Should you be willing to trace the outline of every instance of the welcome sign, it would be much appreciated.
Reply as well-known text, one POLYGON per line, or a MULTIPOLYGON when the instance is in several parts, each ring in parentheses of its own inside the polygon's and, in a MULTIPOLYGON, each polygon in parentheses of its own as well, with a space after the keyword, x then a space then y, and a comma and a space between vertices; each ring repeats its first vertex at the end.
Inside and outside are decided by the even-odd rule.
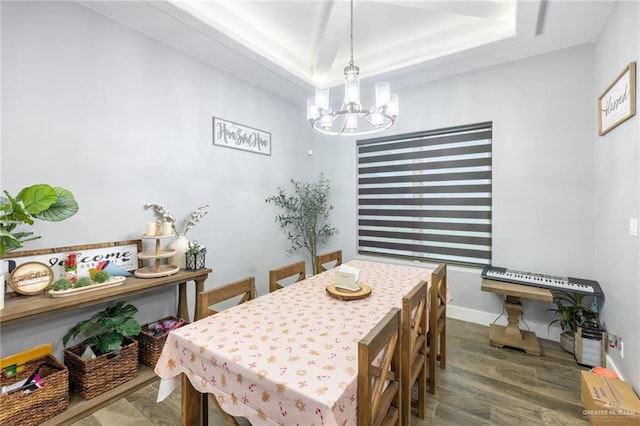
POLYGON ((217 145, 232 148, 253 152, 266 155, 271 155, 271 134, 267 132, 215 117, 213 117, 213 145, 217 145))
POLYGON ((69 253, 75 253, 78 270, 78 276, 89 276, 89 269, 95 267, 102 261, 108 261, 126 270, 136 270, 139 266, 138 253, 141 249, 141 240, 129 240, 117 242, 55 248, 9 253, 2 258, 2 271, 10 273, 18 266, 28 262, 40 262, 52 268, 56 279, 64 275, 63 262, 69 253))

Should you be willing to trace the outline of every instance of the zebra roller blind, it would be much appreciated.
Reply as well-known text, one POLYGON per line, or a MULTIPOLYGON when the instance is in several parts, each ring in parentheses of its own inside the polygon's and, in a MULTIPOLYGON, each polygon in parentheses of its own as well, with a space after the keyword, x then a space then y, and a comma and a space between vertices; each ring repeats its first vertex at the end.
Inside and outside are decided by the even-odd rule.
POLYGON ((492 126, 491 122, 445 129, 357 141, 358 177, 358 253, 477 265, 491 264, 492 126))

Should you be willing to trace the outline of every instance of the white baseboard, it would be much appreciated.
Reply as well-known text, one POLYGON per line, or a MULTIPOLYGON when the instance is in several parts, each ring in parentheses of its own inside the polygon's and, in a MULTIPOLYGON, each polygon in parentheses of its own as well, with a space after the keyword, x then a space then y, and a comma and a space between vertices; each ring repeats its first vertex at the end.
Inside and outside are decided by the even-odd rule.
MULTIPOLYGON (((450 318, 464 321, 482 325, 488 325, 494 322, 498 316, 497 314, 456 306, 452 304, 447 304, 447 317, 450 318)), ((541 338, 559 342, 560 331, 559 327, 553 327, 548 330, 548 324, 530 319, 527 323, 531 331, 534 331, 539 338, 541 338)), ((625 380, 611 357, 607 353, 606 360, 608 369, 613 371, 623 380, 625 380)), ((507 324, 506 313, 495 323, 503 325, 507 324)), ((525 325, 521 322, 521 328, 525 325)))
MULTIPOLYGON (((483 325, 488 325, 495 322, 496 324, 507 325, 507 318, 506 313, 501 316, 493 313, 456 306, 452 304, 447 304, 447 317, 483 325)), ((559 342, 560 331, 559 327, 552 327, 548 330, 548 323, 535 320, 524 320, 520 319, 520 328, 532 331, 540 338, 559 342)))

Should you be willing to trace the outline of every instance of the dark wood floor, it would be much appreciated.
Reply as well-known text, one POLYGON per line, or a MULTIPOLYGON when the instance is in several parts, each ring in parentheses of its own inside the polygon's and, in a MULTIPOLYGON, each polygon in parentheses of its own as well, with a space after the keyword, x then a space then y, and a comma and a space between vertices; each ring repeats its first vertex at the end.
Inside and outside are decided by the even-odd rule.
MULTIPOLYGON (((584 368, 578 365, 572 355, 563 351, 556 342, 541 340, 543 355, 539 357, 528 355, 518 349, 494 348, 488 344, 488 327, 455 320, 447 319, 447 368, 443 370, 438 369, 436 396, 428 396, 426 415, 424 420, 413 418, 413 425, 572 425, 589 424, 583 417, 580 396, 579 371, 584 368)), ((157 382, 76 423, 81 426, 111 426, 180 425, 180 396, 178 390, 160 404, 156 404, 157 382)), ((210 408, 210 425, 221 425, 225 424, 214 409, 210 408)))

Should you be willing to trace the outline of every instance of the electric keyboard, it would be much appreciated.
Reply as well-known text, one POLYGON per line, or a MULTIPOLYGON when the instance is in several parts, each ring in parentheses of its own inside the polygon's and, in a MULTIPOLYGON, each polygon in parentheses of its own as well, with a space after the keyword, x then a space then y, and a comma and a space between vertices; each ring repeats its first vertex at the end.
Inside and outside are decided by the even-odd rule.
POLYGON ((554 290, 585 294, 604 298, 604 295, 597 281, 583 279, 570 277, 560 277, 536 273, 532 273, 512 270, 505 268, 490 266, 485 266, 481 274, 482 278, 487 279, 531 286, 539 287, 554 290))

